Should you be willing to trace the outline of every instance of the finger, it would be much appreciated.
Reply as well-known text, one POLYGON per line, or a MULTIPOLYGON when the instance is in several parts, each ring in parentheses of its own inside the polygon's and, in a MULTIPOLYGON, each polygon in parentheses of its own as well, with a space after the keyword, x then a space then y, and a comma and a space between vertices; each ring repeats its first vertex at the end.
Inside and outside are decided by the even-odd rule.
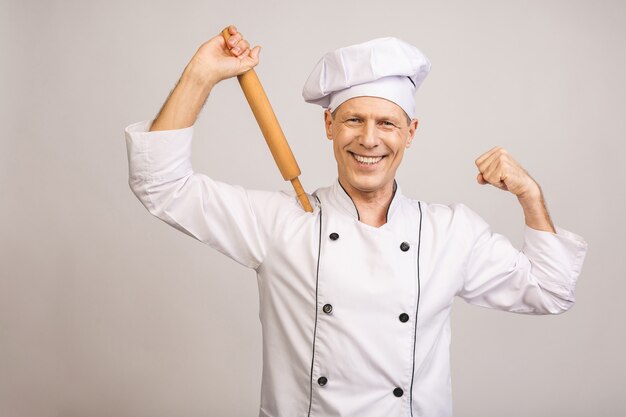
POLYGON ((486 159, 493 154, 494 151, 497 150, 497 147, 493 147, 495 148, 492 148, 486 152, 482 154, 477 158, 476 157, 475 164, 477 165, 481 164, 486 159))
POLYGON ((500 152, 496 151, 492 153, 487 157, 487 158, 477 165, 479 171, 483 173, 484 173, 488 170, 490 166, 499 161, 501 156, 500 152))
POLYGON ((238 57, 243 61, 243 65, 248 69, 251 69, 257 65, 259 61, 259 55, 260 47, 256 46, 252 49, 248 49, 241 55, 238 57))
POLYGON ((222 38, 224 44, 226 48, 231 49, 234 44, 236 44, 237 40, 242 38, 240 33, 239 35, 237 28, 233 25, 229 25, 222 31, 218 37, 222 38))
POLYGON ((501 180, 500 176, 501 172, 501 165, 499 160, 494 161, 494 162, 487 166, 485 170, 481 171, 485 180, 491 183, 496 183, 501 180))
POLYGON ((502 162, 498 160, 489 166, 486 171, 482 173, 484 179, 490 184, 495 186, 499 188, 505 188, 504 178, 505 179, 502 162))
POLYGON ((477 182, 482 185, 488 184, 488 183, 484 178, 482 173, 478 173, 477 176, 477 182))
POLYGON ((475 163, 477 166, 481 164, 487 159, 490 157, 501 148, 499 147, 494 147, 480 156, 475 161, 475 163))
POLYGON ((240 56, 249 49, 249 44, 247 41, 242 39, 231 49, 231 52, 238 56, 240 56))
POLYGON ((498 188, 505 189, 503 182, 495 183, 490 182, 487 180, 485 178, 482 173, 478 173, 480 174, 477 174, 477 182, 482 185, 490 185, 494 186, 498 188))
POLYGON ((254 67, 258 64, 259 60, 259 55, 260 47, 256 46, 252 49, 248 49, 243 53, 239 56, 240 59, 245 60, 245 65, 250 69, 254 67))
POLYGON ((247 50, 250 48, 250 44, 247 40, 243 39, 236 45, 241 48, 242 51, 246 51, 247 50))
POLYGON ((228 33, 231 35, 233 35, 237 34, 237 29, 235 25, 229 25, 227 29, 228 29, 228 33))
POLYGON ((232 48, 236 46, 238 42, 240 42, 242 39, 242 35, 238 33, 236 33, 229 38, 227 43, 229 48, 232 48))
POLYGON ((508 162, 511 160, 510 156, 506 150, 502 148, 499 148, 491 154, 488 158, 478 165, 478 167, 481 172, 485 172, 489 166, 497 162, 508 162))

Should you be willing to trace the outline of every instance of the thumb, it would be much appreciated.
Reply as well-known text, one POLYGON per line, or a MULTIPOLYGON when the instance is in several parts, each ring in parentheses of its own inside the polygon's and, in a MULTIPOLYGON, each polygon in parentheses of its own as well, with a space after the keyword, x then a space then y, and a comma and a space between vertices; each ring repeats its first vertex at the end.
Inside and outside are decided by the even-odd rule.
POLYGON ((255 61, 255 66, 258 62, 258 61, 261 49, 261 46, 257 45, 252 49, 250 53, 250 57, 255 61))
POLYGON ((252 49, 248 49, 242 54, 238 57, 240 65, 240 74, 244 73, 250 70, 256 66, 259 62, 260 46, 256 46, 252 49))
POLYGON ((484 178, 482 173, 478 173, 477 178, 477 182, 482 185, 488 184, 487 183, 487 182, 484 178))

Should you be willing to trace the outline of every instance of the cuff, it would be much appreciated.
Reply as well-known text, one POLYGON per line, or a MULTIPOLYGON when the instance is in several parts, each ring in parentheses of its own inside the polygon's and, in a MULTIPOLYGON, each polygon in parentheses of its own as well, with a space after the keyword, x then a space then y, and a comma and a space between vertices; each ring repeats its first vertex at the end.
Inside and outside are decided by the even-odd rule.
POLYGON ((191 148, 193 133, 193 126, 181 129, 149 132, 153 120, 146 120, 125 127, 125 134, 129 164, 129 174, 131 178, 139 178, 146 180, 166 181, 180 178, 193 172, 191 162, 191 148))
POLYGON ((540 272, 545 279, 568 288, 573 288, 581 272, 583 263, 586 255, 588 244, 581 236, 556 226, 555 227, 556 233, 534 229, 526 225, 524 232, 524 243, 523 252, 531 261, 535 272, 540 272))

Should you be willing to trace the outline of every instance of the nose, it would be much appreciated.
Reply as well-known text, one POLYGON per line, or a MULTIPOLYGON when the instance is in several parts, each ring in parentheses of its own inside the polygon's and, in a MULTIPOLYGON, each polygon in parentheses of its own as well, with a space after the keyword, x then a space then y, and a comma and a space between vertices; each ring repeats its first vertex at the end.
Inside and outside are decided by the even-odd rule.
POLYGON ((359 144, 367 149, 372 149, 378 146, 379 142, 379 139, 377 135, 376 124, 371 121, 366 122, 368 123, 364 123, 363 128, 359 136, 359 144))

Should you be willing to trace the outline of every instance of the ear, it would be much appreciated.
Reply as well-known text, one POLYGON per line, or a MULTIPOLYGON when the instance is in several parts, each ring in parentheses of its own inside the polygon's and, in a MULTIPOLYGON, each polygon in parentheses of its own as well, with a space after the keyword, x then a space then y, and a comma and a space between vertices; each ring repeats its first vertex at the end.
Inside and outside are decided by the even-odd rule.
POLYGON ((333 117, 331 113, 327 108, 324 112, 324 119, 326 135, 329 140, 332 140, 332 126, 334 122, 333 117))
POLYGON ((418 119, 414 118, 415 119, 412 119, 409 125, 409 135, 407 139, 406 146, 406 148, 409 148, 414 138, 415 133, 418 126, 418 119))

